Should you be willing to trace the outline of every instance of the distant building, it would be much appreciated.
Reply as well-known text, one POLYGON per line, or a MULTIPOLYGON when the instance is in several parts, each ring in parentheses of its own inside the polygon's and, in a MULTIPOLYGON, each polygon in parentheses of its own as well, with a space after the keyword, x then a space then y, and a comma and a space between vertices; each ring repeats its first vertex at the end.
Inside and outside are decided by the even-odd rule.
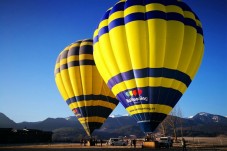
POLYGON ((24 129, 20 130, 11 128, 0 128, 0 144, 17 143, 47 143, 52 142, 52 132, 48 132, 34 129, 24 129))

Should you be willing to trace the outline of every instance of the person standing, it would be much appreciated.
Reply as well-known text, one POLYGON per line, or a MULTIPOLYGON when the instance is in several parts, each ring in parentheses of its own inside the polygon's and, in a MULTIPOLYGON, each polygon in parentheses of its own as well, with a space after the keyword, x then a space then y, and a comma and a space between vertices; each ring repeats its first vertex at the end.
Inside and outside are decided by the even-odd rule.
POLYGON ((80 141, 81 147, 83 145, 84 141, 82 138, 80 141))
POLYGON ((135 149, 136 147, 136 141, 137 140, 133 139, 133 145, 135 149))
POLYGON ((102 148, 102 146, 103 140, 101 138, 100 142, 102 148))
POLYGON ((181 139, 182 151, 187 151, 186 146, 186 142, 184 138, 181 139))

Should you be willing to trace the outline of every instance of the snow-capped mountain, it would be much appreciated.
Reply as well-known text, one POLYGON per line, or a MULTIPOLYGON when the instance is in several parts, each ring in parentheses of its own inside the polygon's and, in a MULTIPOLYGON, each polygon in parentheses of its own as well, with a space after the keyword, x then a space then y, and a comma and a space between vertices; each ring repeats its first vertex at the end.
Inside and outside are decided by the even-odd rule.
POLYGON ((129 116, 129 114, 126 114, 122 115, 118 114, 116 115, 110 115, 109 117, 113 118, 125 116, 129 116))
POLYGON ((227 122, 227 118, 223 116, 219 115, 212 114, 204 112, 201 112, 192 117, 193 120, 206 123, 225 123, 227 122))

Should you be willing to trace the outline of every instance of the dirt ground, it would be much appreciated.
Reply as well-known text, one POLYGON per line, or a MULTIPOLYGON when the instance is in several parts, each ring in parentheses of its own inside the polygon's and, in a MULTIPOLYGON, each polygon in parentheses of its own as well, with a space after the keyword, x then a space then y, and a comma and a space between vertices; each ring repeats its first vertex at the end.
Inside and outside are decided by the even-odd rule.
MULTIPOLYGON (((0 147, 0 151, 52 151, 141 151, 139 150, 146 151, 150 150, 165 151, 167 150, 172 151, 181 151, 180 142, 178 142, 174 143, 172 148, 170 149, 150 149, 143 148, 142 150, 141 143, 142 142, 137 142, 137 145, 135 149, 131 146, 108 146, 104 144, 102 147, 99 143, 97 146, 91 146, 93 147, 87 146, 81 146, 80 144, 74 143, 62 143, 42 144, 5 144, 7 145, 1 144, 0 147)), ((187 142, 187 151, 227 151, 227 137, 185 137, 185 138, 187 142)))

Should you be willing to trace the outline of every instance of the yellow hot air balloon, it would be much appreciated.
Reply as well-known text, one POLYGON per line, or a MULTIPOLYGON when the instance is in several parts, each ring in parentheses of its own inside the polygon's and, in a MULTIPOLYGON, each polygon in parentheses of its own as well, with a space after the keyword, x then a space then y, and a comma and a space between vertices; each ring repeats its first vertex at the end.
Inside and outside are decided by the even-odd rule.
POLYGON ((94 130, 100 128, 106 119, 117 105, 119 101, 115 97, 103 80, 98 71, 95 65, 93 58, 93 41, 90 39, 85 39, 87 40, 78 41, 70 45, 63 50, 59 55, 56 62, 55 69, 55 78, 56 84, 63 98, 74 113, 77 117, 79 121, 83 126, 87 134, 91 135, 94 130))
POLYGON ((195 75, 200 65, 204 51, 204 44, 203 33, 200 21, 196 15, 184 2, 176 0, 122 0, 117 3, 105 13, 97 29, 94 33, 94 57, 96 65, 101 75, 104 79, 108 86, 113 92, 126 109, 137 121, 141 128, 145 132, 153 132, 159 124, 171 111, 188 87, 195 75))

